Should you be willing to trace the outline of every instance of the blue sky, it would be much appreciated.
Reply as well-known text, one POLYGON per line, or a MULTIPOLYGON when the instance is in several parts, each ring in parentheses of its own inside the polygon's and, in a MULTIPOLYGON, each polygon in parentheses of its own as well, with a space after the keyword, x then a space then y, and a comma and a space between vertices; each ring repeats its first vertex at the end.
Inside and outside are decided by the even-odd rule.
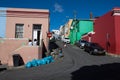
POLYGON ((106 13, 112 9, 112 8, 116 7, 120 7, 120 0, 0 0, 0 7, 4 7, 21 8, 25 8, 42 9, 49 9, 50 11, 50 30, 55 29, 59 29, 60 25, 64 25, 69 18, 74 18, 74 12, 76 12, 76 18, 81 19, 89 19, 89 15, 91 11, 93 13, 93 17, 100 16, 104 15, 106 13))

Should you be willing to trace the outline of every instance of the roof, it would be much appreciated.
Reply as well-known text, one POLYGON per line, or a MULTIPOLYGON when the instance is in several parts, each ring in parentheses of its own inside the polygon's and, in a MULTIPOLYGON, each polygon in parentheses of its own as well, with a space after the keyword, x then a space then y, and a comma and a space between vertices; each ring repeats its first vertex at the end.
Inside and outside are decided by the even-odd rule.
MULTIPOLYGON (((35 12, 40 13, 45 13, 49 14, 49 10, 47 9, 36 9, 24 8, 5 8, 7 11, 22 12, 33 12, 37 13, 35 12)), ((3 8, 0 8, 0 10, 3 9, 3 8)))
POLYGON ((116 7, 112 9, 113 11, 116 10, 120 10, 120 7, 116 7))

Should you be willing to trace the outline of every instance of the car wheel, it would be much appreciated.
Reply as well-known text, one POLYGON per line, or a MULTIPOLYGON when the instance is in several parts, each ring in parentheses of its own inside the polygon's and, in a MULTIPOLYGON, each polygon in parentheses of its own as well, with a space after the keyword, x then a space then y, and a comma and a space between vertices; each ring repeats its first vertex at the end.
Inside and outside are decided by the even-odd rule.
POLYGON ((83 48, 81 46, 78 47, 83 48))
POLYGON ((93 51, 90 51, 89 54, 92 55, 93 53, 93 51))

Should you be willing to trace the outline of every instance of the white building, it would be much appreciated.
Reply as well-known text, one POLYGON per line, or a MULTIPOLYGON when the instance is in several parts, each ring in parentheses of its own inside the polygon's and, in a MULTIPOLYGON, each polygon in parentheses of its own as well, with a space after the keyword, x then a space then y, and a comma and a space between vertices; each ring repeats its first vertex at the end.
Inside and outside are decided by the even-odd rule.
POLYGON ((55 39, 58 39, 60 35, 60 31, 58 30, 53 30, 51 31, 55 33, 51 35, 53 35, 54 38, 55 36, 55 39))

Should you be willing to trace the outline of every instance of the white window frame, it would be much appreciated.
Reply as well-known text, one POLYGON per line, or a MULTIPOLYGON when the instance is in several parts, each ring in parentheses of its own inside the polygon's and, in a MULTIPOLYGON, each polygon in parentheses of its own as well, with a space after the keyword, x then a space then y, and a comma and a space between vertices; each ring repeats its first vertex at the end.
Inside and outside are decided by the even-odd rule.
POLYGON ((15 38, 23 38, 23 29, 24 31, 23 27, 24 29, 24 24, 16 24, 15 27, 15 38))

